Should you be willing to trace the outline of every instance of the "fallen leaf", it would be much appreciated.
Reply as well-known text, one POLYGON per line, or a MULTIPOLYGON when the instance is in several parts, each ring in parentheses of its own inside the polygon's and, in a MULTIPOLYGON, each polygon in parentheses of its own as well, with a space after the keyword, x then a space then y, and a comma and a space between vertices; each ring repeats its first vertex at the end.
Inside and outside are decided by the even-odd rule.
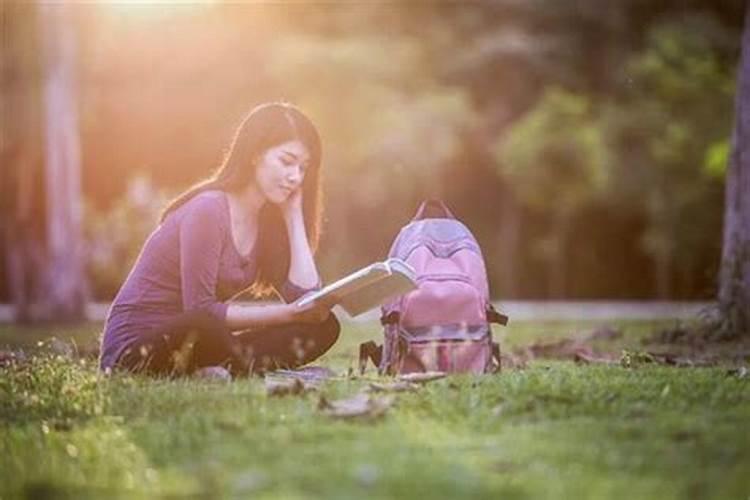
POLYGON ((411 382, 402 381, 398 382, 388 383, 383 383, 371 382, 369 385, 369 389, 373 392, 413 392, 417 390, 420 386, 418 384, 411 382))
POLYGON ((739 379, 742 379, 747 378, 748 374, 748 370, 746 366, 742 366, 740 367, 728 370, 727 373, 728 376, 734 376, 739 379))
POLYGON ((612 340, 621 338, 623 334, 621 330, 615 329, 608 326, 606 326, 594 330, 584 339, 589 341, 596 340, 612 340))
POLYGON ((402 381, 416 383, 425 383, 443 378, 446 376, 446 372, 417 372, 413 373, 410 373, 399 375, 398 379, 402 381))
POLYGON ((276 397, 290 395, 297 395, 314 390, 315 390, 315 387, 306 383, 300 379, 296 378, 284 379, 275 379, 266 377, 265 382, 265 386, 267 395, 276 397))
POLYGON ((619 363, 611 358, 603 357, 592 356, 587 353, 583 352, 579 352, 574 354, 574 361, 579 364, 594 364, 615 365, 619 363))
POLYGON ((209 366, 198 369, 193 375, 196 378, 206 381, 232 382, 232 378, 231 373, 226 369, 220 366, 209 366))
POLYGON ((54 353, 67 358, 73 358, 75 354, 75 350, 73 345, 71 343, 63 341, 55 337, 54 337, 49 340, 48 345, 50 350, 54 353))
POLYGON ((503 370, 508 369, 523 369, 527 368, 527 360, 523 356, 507 353, 501 353, 501 366, 503 370))
POLYGON ((307 366, 296 369, 282 369, 267 373, 267 376, 285 378, 296 378, 308 382, 321 382, 336 376, 336 373, 332 370, 328 368, 319 366, 307 366))
POLYGON ((0 367, 7 367, 20 361, 26 361, 25 355, 21 352, 16 352, 10 351, 0 350, 0 367))
POLYGON ((320 397, 318 404, 318 409, 331 418, 347 419, 361 418, 366 419, 374 419, 382 416, 393 404, 395 400, 395 396, 391 395, 383 396, 376 396, 366 393, 359 393, 351 398, 333 401, 329 401, 323 396, 320 397))

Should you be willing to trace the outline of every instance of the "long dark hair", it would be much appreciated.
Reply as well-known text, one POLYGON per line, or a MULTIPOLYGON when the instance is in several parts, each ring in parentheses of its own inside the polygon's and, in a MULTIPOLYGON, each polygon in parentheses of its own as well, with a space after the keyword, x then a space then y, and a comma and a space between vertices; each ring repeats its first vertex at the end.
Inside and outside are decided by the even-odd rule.
MULTIPOLYGON (((310 157, 302 188, 304 221, 311 250, 315 252, 318 246, 321 211, 321 200, 319 171, 321 156, 320 138, 315 126, 299 109, 290 104, 273 102, 257 106, 246 115, 237 129, 230 146, 220 166, 212 176, 199 182, 185 191, 167 205, 161 216, 161 222, 173 211, 200 193, 209 190, 236 191, 242 189, 255 179, 254 160, 269 148, 291 140, 299 140, 307 147, 310 157)), ((258 270, 257 277, 250 290, 254 295, 259 296, 269 293, 274 288, 278 289, 287 277, 290 261, 290 248, 285 224, 278 206, 267 202, 261 210, 259 218, 259 231, 257 241, 258 270)))

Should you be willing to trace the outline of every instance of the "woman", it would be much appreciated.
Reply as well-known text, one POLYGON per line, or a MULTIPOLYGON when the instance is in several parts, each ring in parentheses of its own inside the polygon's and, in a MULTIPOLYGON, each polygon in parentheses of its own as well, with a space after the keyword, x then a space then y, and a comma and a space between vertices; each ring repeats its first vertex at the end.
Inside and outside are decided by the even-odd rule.
POLYGON ((319 235, 319 170, 321 154, 320 139, 312 122, 296 108, 285 103, 272 103, 253 108, 240 125, 224 161, 215 175, 191 188, 171 202, 162 215, 161 222, 147 240, 135 264, 111 306, 103 332, 100 365, 105 372, 116 368, 158 374, 192 373, 207 367, 222 367, 237 375, 280 367, 293 368, 312 361, 329 349, 338 338, 339 323, 326 305, 299 307, 292 303, 308 291, 318 288, 320 281, 313 258, 319 235), (249 286, 257 296, 276 289, 286 303, 267 305, 242 305, 226 301, 249 286))

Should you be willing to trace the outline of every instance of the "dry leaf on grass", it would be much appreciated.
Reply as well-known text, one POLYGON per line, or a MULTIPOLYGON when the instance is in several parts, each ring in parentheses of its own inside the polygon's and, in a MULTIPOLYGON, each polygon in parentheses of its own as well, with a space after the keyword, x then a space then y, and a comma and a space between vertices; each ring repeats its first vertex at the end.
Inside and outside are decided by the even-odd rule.
POLYGON ((294 378, 303 380, 304 382, 313 383, 320 383, 336 376, 336 373, 332 370, 326 367, 318 366, 305 366, 305 367, 294 369, 280 369, 267 373, 267 376, 275 378, 294 378))
POLYGON ((623 331, 607 326, 603 326, 605 327, 598 328, 591 331, 583 340, 587 341, 600 340, 612 340, 622 338, 623 335, 623 331))
POLYGON ((510 369, 523 369, 527 368, 527 360, 523 356, 514 354, 506 353, 501 353, 501 370, 510 369))
POLYGON ((397 382, 389 383, 383 383, 371 382, 369 385, 369 390, 373 392, 413 392, 417 390, 420 386, 417 384, 410 382, 402 381, 397 382))
POLYGON ((18 364, 25 363, 28 359, 23 351, 12 351, 0 350, 0 367, 9 367, 14 364, 18 364))
POLYGON ((592 356, 587 353, 583 352, 578 352, 574 354, 574 361, 578 364, 595 364, 614 365, 618 365, 619 361, 608 357, 592 356))
POLYGON ((351 398, 333 401, 329 401, 323 396, 321 396, 318 404, 318 408, 324 414, 332 418, 347 419, 353 419, 357 418, 366 419, 374 419, 383 416, 386 412, 393 404, 395 400, 395 396, 391 395, 383 396, 376 396, 366 393, 359 393, 351 398))
POLYGON ((276 396, 297 395, 317 389, 313 386, 308 384, 298 378, 284 379, 265 378, 265 385, 267 396, 276 396))
POLYGON ((425 383, 443 378, 446 376, 446 372, 417 372, 413 373, 410 373, 399 375, 398 380, 406 382, 417 383, 425 383))

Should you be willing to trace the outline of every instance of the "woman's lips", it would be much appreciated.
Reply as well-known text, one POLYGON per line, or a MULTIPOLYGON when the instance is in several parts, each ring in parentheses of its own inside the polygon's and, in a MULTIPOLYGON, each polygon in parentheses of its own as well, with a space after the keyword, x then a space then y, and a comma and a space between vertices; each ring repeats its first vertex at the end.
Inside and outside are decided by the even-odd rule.
POLYGON ((294 189, 295 188, 284 185, 280 185, 279 188, 284 194, 288 196, 289 195, 294 192, 294 189))

